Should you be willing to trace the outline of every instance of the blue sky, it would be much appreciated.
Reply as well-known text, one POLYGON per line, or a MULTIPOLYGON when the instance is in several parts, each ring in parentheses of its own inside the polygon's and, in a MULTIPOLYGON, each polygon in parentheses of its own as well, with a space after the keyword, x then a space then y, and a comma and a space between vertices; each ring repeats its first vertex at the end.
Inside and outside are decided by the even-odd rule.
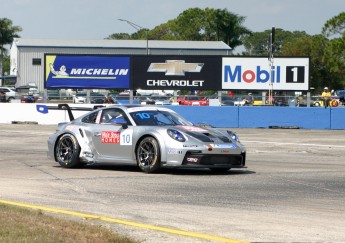
POLYGON ((225 9, 246 18, 244 25, 254 32, 268 30, 273 26, 292 31, 296 30, 305 31, 309 34, 319 34, 325 22, 345 10, 345 0, 339 0, 215 0, 172 0, 168 1, 146 0, 128 0, 124 1, 116 0, 61 0, 57 1, 41 0, 0 0, 0 18, 8 18, 12 20, 14 25, 22 26, 23 30, 20 34, 22 38, 67 39, 103 39, 113 33, 123 32, 132 33, 137 30, 124 22, 118 21, 119 18, 126 19, 143 27, 151 29, 176 17, 185 10, 193 7, 206 8, 225 9))

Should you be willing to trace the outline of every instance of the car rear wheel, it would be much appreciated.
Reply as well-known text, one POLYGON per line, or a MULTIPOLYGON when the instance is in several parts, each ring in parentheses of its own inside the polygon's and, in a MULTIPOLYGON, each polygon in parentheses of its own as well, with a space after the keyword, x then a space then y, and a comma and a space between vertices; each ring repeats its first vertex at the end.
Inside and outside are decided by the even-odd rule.
POLYGON ((139 144, 138 148, 136 152, 137 163, 140 169, 143 171, 147 173, 152 173, 158 171, 160 168, 160 150, 159 145, 156 139, 152 137, 145 137, 139 144))
POLYGON ((69 134, 64 134, 64 135, 60 137, 56 145, 55 150, 55 156, 57 160, 62 167, 69 168, 73 168, 80 167, 81 163, 79 157, 80 151, 81 149, 76 138, 73 135, 69 134))

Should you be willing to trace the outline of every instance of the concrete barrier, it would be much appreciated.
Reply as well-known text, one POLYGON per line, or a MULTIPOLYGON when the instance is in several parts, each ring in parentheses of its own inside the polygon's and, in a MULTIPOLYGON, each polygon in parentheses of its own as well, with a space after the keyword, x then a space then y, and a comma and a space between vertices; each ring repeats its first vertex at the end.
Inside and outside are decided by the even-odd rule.
POLYGON ((318 108, 290 107, 258 107, 260 108, 252 107, 243 107, 239 109, 239 127, 251 128, 264 127, 295 127, 311 129, 331 129, 330 122, 330 113, 331 109, 318 108))
MULTIPOLYGON (((244 128, 262 128, 277 127, 292 128, 315 129, 345 129, 345 107, 326 108, 316 107, 307 108, 305 107, 257 107, 225 106, 221 107, 217 106, 167 106, 184 117, 188 120, 197 123, 210 124, 217 127, 244 128)), ((69 121, 67 112, 63 111, 50 110, 48 114, 43 114, 37 111, 36 104, 6 103, 0 103, 0 123, 32 122, 45 125, 54 124, 61 122, 69 121)), ((94 107, 90 104, 72 104, 72 106, 89 107, 94 107)), ((85 111, 74 111, 75 118, 85 113, 85 111)))

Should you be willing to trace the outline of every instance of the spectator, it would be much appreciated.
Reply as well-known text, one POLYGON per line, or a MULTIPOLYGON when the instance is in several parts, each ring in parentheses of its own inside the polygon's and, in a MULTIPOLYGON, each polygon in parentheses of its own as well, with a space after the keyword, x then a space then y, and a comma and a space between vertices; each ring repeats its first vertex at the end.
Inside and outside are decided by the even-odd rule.
POLYGON ((110 104, 114 104, 115 103, 112 96, 108 96, 105 98, 105 102, 103 103, 110 104))
POLYGON ((4 92, 0 91, 0 102, 6 102, 6 94, 4 92))
POLYGON ((253 97, 252 93, 248 93, 248 94, 245 100, 245 105, 253 105, 254 101, 254 97, 253 97))
POLYGON ((322 95, 321 95, 324 102, 324 106, 326 109, 329 105, 331 96, 331 92, 328 89, 328 87, 325 87, 323 93, 322 91, 322 95))
POLYGON ((175 101, 174 95, 173 97, 172 95, 169 99, 170 104, 171 103, 174 103, 175 101))

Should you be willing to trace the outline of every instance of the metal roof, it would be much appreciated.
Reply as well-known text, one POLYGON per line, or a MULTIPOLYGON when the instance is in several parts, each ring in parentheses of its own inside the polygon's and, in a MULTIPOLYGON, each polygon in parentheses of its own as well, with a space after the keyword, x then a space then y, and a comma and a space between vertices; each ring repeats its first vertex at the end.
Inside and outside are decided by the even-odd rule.
MULTIPOLYGON (((52 39, 36 39, 14 38, 14 44, 18 47, 48 47, 89 48, 146 48, 147 42, 146 40, 80 40, 74 40, 52 39)), ((178 41, 156 40, 148 40, 148 47, 151 49, 191 49, 226 50, 228 51, 232 49, 222 41, 178 41)))

